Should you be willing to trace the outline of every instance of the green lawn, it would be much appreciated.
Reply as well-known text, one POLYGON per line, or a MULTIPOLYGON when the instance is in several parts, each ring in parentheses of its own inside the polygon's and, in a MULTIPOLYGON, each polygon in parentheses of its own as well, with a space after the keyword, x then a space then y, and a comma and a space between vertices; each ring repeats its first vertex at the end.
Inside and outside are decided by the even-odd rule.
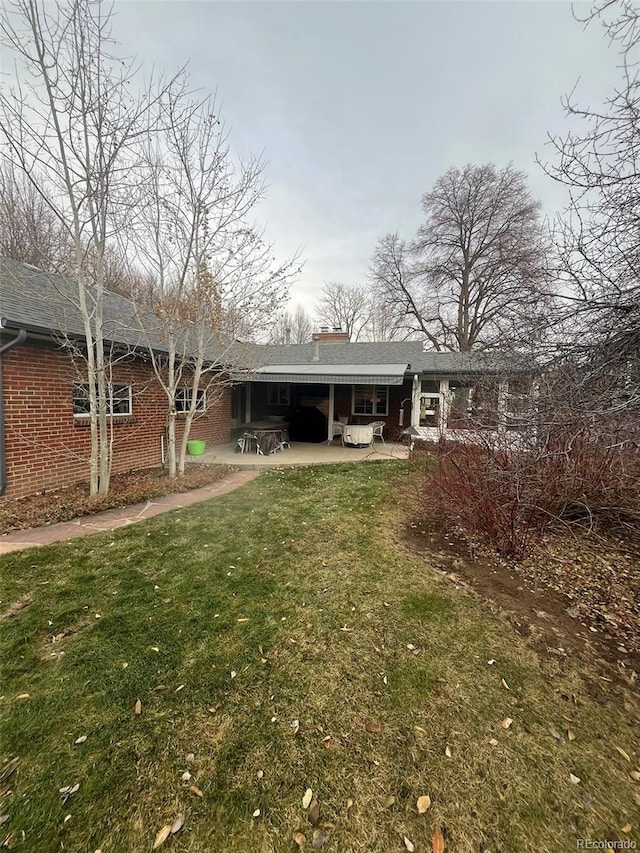
POLYGON ((151 851, 157 832, 182 813, 185 825, 159 848, 176 851, 295 851, 297 832, 326 851, 403 851, 405 835, 419 852, 430 850, 433 831, 441 827, 448 851, 576 851, 576 839, 639 839, 640 724, 637 703, 612 681, 599 689, 575 667, 551 656, 541 659, 503 620, 429 567, 428 559, 401 545, 407 471, 402 462, 270 471, 234 493, 109 534, 5 556, 0 560, 2 612, 26 595, 33 603, 1 623, 3 762, 19 757, 17 769, 2 783, 0 841, 22 851, 151 851), (312 826, 301 800, 309 787, 319 803, 318 825, 312 826), (427 813, 418 815, 416 800, 426 794, 432 801, 427 813), (58 789, 78 784, 76 792, 64 796, 58 789))

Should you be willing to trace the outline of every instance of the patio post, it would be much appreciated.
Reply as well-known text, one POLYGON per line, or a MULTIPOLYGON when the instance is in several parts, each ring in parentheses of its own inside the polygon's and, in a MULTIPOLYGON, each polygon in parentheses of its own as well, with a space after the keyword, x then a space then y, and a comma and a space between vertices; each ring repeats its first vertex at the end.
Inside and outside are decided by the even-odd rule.
POLYGON ((421 383, 419 374, 415 374, 413 378, 412 395, 411 420, 410 426, 419 427, 420 423, 420 403, 421 383))
POLYGON ((333 439, 333 432, 334 410, 334 384, 329 384, 328 422, 328 441, 330 444, 333 439))
POLYGON ((251 420, 251 395, 252 383, 248 382, 246 386, 245 409, 245 423, 249 423, 251 420))

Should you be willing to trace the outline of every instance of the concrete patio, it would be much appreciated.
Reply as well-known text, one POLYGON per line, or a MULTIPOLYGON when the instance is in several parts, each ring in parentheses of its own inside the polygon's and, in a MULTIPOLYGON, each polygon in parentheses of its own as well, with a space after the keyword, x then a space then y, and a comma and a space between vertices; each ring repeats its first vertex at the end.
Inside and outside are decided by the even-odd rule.
POLYGON ((407 460, 409 451, 407 446, 388 442, 384 444, 377 442, 373 446, 363 447, 342 446, 336 439, 332 444, 292 442, 290 448, 266 456, 258 455, 254 452, 248 453, 236 453, 237 442, 214 447, 198 457, 190 457, 190 461, 211 464, 227 464, 239 468, 256 469, 290 467, 358 462, 367 462, 394 459, 407 460))

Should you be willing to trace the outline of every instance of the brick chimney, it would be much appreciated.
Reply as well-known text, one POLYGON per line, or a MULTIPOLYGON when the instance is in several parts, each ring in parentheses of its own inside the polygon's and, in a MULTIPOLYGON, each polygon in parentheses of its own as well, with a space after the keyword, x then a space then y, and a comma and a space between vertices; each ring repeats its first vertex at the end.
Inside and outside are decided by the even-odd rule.
POLYGON ((320 330, 312 334, 312 341, 326 343, 349 343, 350 340, 348 332, 343 332, 340 327, 330 328, 325 326, 320 328, 320 330))

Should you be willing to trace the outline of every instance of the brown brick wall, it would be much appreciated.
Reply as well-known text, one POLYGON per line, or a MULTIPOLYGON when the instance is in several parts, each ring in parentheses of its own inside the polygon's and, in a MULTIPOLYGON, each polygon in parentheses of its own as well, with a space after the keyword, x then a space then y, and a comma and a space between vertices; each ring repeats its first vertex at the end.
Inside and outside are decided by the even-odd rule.
MULTIPOLYGON (((7 486, 5 497, 13 498, 55 488, 80 480, 87 480, 90 443, 88 419, 74 418, 72 408, 72 384, 82 379, 73 368, 67 352, 48 344, 27 341, 25 345, 13 348, 2 356, 7 468, 7 486)), ((148 364, 139 359, 114 367, 113 378, 114 383, 133 385, 132 417, 114 419, 114 448, 113 473, 159 465, 161 461, 161 436, 165 429, 167 408, 166 399, 148 364)), ((194 421, 189 437, 206 440, 208 446, 230 442, 230 388, 220 390, 221 397, 206 414, 194 421)), ((178 415, 179 437, 181 419, 178 415)))

